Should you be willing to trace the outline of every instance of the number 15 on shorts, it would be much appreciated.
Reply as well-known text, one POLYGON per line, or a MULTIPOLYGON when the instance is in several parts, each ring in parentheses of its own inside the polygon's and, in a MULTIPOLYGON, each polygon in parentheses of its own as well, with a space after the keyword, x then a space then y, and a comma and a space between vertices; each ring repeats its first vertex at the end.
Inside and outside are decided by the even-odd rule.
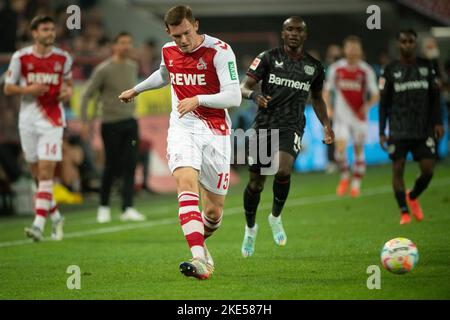
POLYGON ((227 190, 229 185, 229 173, 222 173, 218 174, 218 179, 217 189, 221 189, 227 190))

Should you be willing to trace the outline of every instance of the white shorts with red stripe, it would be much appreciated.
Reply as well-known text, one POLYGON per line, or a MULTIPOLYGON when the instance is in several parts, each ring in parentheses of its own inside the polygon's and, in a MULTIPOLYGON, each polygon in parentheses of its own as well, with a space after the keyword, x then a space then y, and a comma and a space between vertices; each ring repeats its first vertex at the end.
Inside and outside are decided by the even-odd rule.
POLYGON ((169 129, 167 153, 168 163, 170 169, 172 173, 178 168, 185 167, 190 167, 199 171, 199 182, 205 189, 216 194, 222 195, 226 195, 228 190, 230 174, 231 143, 229 135, 197 134, 179 130, 169 129))
POLYGON ((19 130, 22 149, 24 153, 25 160, 30 163, 35 163, 41 160, 53 161, 57 162, 62 160, 62 149, 63 127, 44 127, 31 125, 29 126, 20 126, 19 130))

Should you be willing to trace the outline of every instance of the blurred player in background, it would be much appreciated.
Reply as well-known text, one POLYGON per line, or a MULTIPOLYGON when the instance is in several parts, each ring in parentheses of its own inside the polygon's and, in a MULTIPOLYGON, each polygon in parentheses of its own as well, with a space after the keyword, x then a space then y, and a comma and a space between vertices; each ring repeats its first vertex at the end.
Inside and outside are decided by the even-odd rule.
POLYGON ((30 165, 31 175, 38 181, 37 192, 35 196, 35 218, 31 228, 25 228, 26 235, 36 241, 42 240, 46 219, 49 214, 53 224, 52 238, 56 240, 63 240, 63 219, 53 198, 53 181, 56 164, 62 159, 62 142, 65 120, 62 102, 68 101, 72 93, 71 69, 72 65, 72 59, 68 53, 54 46, 56 34, 54 20, 48 16, 37 16, 31 22, 31 30, 34 41, 34 45, 21 49, 13 54, 7 73, 4 90, 6 95, 21 95, 21 106, 19 116, 19 129, 22 149, 26 160, 30 165))
POLYGON ((188 6, 176 6, 167 11, 164 18, 167 30, 173 41, 164 45, 162 49, 162 58, 160 69, 133 88, 122 93, 119 97, 123 102, 130 102, 141 92, 162 87, 170 82, 172 93, 172 108, 168 138, 168 153, 169 165, 177 184, 180 223, 193 257, 192 261, 180 263, 180 270, 183 274, 201 279, 209 279, 214 269, 214 262, 204 242, 221 225, 225 196, 228 190, 231 152, 230 132, 231 126, 227 108, 240 105, 241 99, 235 56, 230 46, 218 39, 205 35, 198 34, 199 24, 188 6), (201 193, 203 212, 199 208, 199 190, 201 193))
POLYGON ((89 125, 87 121, 87 112, 89 99, 96 92, 100 93, 99 101, 102 106, 101 133, 104 146, 105 161, 100 194, 100 204, 97 214, 97 222, 102 223, 111 222, 110 201, 111 189, 115 178, 122 178, 122 213, 120 219, 124 221, 145 221, 145 216, 137 211, 133 206, 135 178, 135 171, 137 163, 139 139, 138 130, 138 123, 134 117, 135 107, 134 102, 125 106, 116 98, 122 91, 136 83, 138 78, 138 64, 129 58, 130 52, 133 47, 133 39, 130 33, 121 32, 113 40, 113 55, 95 68, 87 84, 81 100, 81 119, 84 123, 82 133, 84 140, 89 139, 89 125))
POLYGON ((366 170, 364 150, 364 145, 368 132, 367 114, 370 107, 379 100, 379 94, 375 74, 373 70, 366 62, 362 61, 363 52, 360 39, 355 36, 349 36, 344 41, 343 48, 345 57, 330 65, 327 74, 324 97, 333 119, 333 128, 336 135, 335 158, 341 173, 340 181, 336 191, 337 196, 344 196, 347 192, 350 185, 350 170, 347 158, 347 144, 350 138, 353 142, 354 156, 353 173, 351 179, 351 189, 350 193, 352 197, 357 197, 360 193, 361 182, 366 170), (334 93, 334 104, 331 100, 331 93, 334 93), (370 98, 366 99, 369 92, 370 98))
POLYGON ((381 147, 389 153, 389 157, 393 162, 393 189, 401 214, 400 224, 407 224, 411 222, 408 205, 417 221, 421 221, 423 217, 423 212, 419 203, 418 198, 427 187, 432 179, 436 155, 436 147, 435 140, 443 136, 444 131, 439 104, 439 90, 434 69, 432 63, 428 60, 416 57, 417 35, 415 31, 411 29, 399 31, 397 36, 400 58, 387 65, 382 74, 380 80, 381 97, 379 115, 379 130, 381 147), (418 162, 421 172, 411 191, 405 192, 404 173, 406 158, 410 151, 413 156, 414 160, 418 162), (386 129, 388 124, 389 131, 387 136, 386 129))
MULTIPOLYGON (((287 239, 280 216, 290 189, 290 177, 294 161, 301 148, 301 141, 305 125, 304 108, 310 92, 314 111, 324 127, 325 143, 329 144, 333 142, 334 134, 330 126, 325 103, 322 97, 322 88, 325 75, 323 67, 320 62, 304 52, 303 46, 307 36, 306 24, 301 17, 293 16, 284 21, 281 34, 283 41, 283 46, 263 52, 256 57, 247 72, 247 77, 243 80, 241 85, 242 97, 253 100, 259 107, 254 124, 257 134, 258 143, 263 143, 269 140, 260 129, 279 129, 279 150, 272 150, 279 165, 273 184, 273 202, 272 211, 268 217, 275 243, 280 246, 285 246, 287 239), (256 86, 261 81, 261 92, 256 91, 256 86)), ((262 171, 264 166, 259 159, 251 159, 255 162, 249 166, 250 176, 249 182, 244 192, 244 205, 246 221, 245 233, 241 251, 244 257, 253 256, 258 228, 256 221, 256 213, 266 178, 262 171)))

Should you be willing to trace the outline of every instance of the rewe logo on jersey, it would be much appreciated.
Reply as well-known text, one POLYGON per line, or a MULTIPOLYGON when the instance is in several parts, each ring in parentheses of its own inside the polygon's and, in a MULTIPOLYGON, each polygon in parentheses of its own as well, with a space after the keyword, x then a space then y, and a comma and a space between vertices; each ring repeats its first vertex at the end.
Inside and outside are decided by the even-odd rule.
POLYGON ((310 86, 309 82, 304 82, 296 81, 279 77, 273 74, 270 74, 268 83, 270 84, 274 84, 288 87, 306 91, 309 91, 310 87, 310 86))
POLYGON ((338 83, 339 88, 343 90, 356 91, 361 91, 362 89, 362 83, 358 81, 346 79, 340 79, 338 83))
POLYGON ((184 85, 197 85, 204 86, 206 85, 205 74, 196 74, 176 73, 170 73, 171 83, 172 84, 181 86, 184 85))
POLYGON ((40 73, 33 73, 31 72, 27 74, 27 82, 30 83, 44 84, 53 85, 58 85, 59 83, 59 76, 58 74, 40 73))

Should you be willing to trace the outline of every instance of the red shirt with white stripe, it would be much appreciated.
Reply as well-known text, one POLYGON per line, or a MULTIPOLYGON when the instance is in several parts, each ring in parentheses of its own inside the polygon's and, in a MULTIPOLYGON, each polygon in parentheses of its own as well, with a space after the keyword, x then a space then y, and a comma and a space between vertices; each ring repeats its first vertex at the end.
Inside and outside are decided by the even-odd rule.
POLYGON ((72 57, 65 51, 54 47, 47 55, 40 55, 34 51, 33 45, 14 52, 6 76, 5 83, 23 86, 31 85, 35 83, 49 86, 49 90, 45 93, 37 98, 30 95, 23 95, 21 101, 21 105, 19 117, 19 126, 28 126, 32 123, 44 127, 58 127, 65 126, 65 118, 62 104, 58 99, 63 81, 71 79, 72 57))
POLYGON ((161 66, 167 69, 171 86, 172 96, 172 110, 170 120, 170 124, 171 130, 184 130, 198 134, 230 135, 231 123, 227 110, 222 108, 213 108, 200 105, 191 113, 186 114, 183 118, 179 118, 179 113, 177 109, 178 104, 181 100, 199 95, 209 95, 219 93, 223 87, 233 84, 239 86, 239 81, 236 68, 235 56, 230 46, 218 39, 204 34, 204 40, 196 49, 189 53, 184 53, 176 46, 175 42, 171 42, 164 45, 162 49, 162 57, 161 66))

